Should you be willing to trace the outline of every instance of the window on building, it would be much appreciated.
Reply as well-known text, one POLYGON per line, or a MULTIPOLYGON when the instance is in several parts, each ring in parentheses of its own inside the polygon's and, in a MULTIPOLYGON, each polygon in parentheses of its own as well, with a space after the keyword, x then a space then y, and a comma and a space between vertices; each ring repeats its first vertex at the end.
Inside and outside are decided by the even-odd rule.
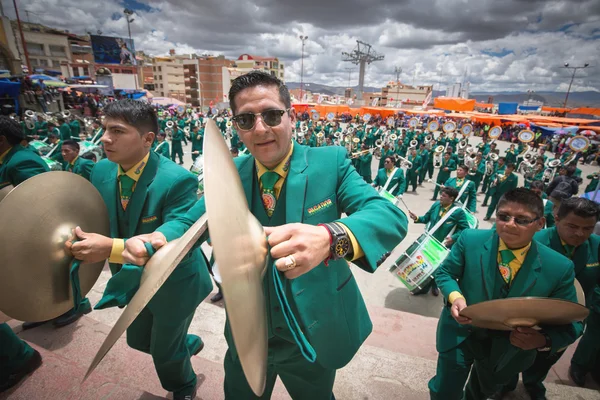
POLYGON ((35 58, 30 58, 30 62, 32 66, 38 66, 39 64, 39 60, 35 58))
POLYGON ((158 68, 159 73, 160 72, 162 72, 162 68, 160 65, 158 68))
POLYGON ((89 68, 87 67, 83 67, 82 69, 83 73, 83 76, 89 76, 89 68))
POLYGON ((48 63, 50 62, 46 59, 40 59, 39 61, 39 65, 42 66, 52 66, 48 63))
POLYGON ((51 45, 49 46, 51 55, 57 57, 67 57, 66 50, 64 46, 55 45, 51 45))
POLYGON ((31 43, 26 43, 27 47, 27 52, 28 50, 29 55, 36 55, 38 56, 45 55, 44 48, 45 47, 41 44, 31 43))
POLYGON ((156 72, 156 67, 154 66, 155 67, 151 67, 153 68, 153 72, 156 72))
POLYGON ((161 82, 160 86, 161 90, 163 88, 163 84, 161 82))

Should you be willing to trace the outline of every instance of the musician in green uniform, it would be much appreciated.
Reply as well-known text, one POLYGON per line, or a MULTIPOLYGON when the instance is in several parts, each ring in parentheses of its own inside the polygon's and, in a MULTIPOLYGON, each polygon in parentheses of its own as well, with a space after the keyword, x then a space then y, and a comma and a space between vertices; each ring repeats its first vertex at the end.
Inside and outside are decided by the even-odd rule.
POLYGON ((381 188, 387 191, 394 196, 400 196, 404 193, 405 187, 405 178, 403 170, 400 168, 395 166, 395 159, 391 156, 389 156, 384 159, 384 168, 379 169, 373 184, 374 188, 381 188))
MULTIPOLYGON (((595 308, 593 292, 600 278, 599 252, 600 244, 600 236, 593 234, 594 227, 600 218, 600 206, 594 202, 583 198, 571 198, 563 200, 557 213, 556 227, 545 229, 535 234, 534 239, 540 243, 556 251, 569 259, 574 263, 575 277, 582 287, 585 297, 586 304, 590 310, 584 335, 579 344, 571 362, 570 375, 572 380, 580 386, 584 386, 586 374, 595 367, 597 358, 600 354, 600 315, 595 308)), ((546 389, 543 382, 551 368, 563 355, 565 348, 551 355, 540 351, 529 368, 522 372, 524 385, 531 399, 536 400, 546 399, 546 389)), ((516 388, 518 381, 518 373, 510 383, 504 387, 496 398, 499 399, 516 388)))
POLYGON ((36 139, 42 140, 47 137, 48 133, 48 124, 44 119, 43 115, 38 115, 37 120, 35 123, 35 133, 36 139))
POLYGON ((372 174, 371 167, 372 159, 373 155, 372 154, 365 143, 361 147, 361 151, 364 151, 365 153, 358 155, 357 160, 356 168, 359 174, 365 181, 365 182, 370 184, 372 181, 372 174))
MULTIPOLYGON (((419 223, 426 224, 426 231, 437 240, 449 248, 457 241, 462 231, 470 228, 464 211, 454 203, 459 193, 455 188, 445 187, 440 190, 440 200, 435 202, 430 208, 425 215, 420 217, 409 211, 409 215, 415 223, 419 223)), ((430 288, 434 296, 439 296, 439 289, 434 280, 433 280, 421 290, 414 295, 428 294, 430 288)))
POLYGON ((529 189, 538 195, 542 199, 544 207, 544 216, 546 220, 545 228, 550 228, 555 226, 554 205, 552 201, 548 199, 546 193, 544 193, 544 183, 540 180, 534 180, 531 184, 529 189))
POLYGON ((62 147, 63 141, 57 135, 57 134, 52 132, 48 136, 48 143, 49 143, 53 146, 51 152, 52 150, 52 153, 50 157, 51 159, 58 162, 62 165, 63 165, 65 161, 62 156, 62 147))
POLYGON ((101 120, 95 119, 92 124, 92 137, 91 141, 95 143, 96 143, 100 142, 100 138, 102 137, 104 130, 100 121, 101 120))
POLYGON ((503 175, 506 168, 505 157, 499 157, 496 163, 488 159, 486 162, 486 174, 483 182, 483 186, 482 191, 486 194, 483 201, 482 206, 487 207, 488 201, 492 194, 492 191, 490 191, 491 185, 494 181, 498 174, 503 175), (493 164, 492 171, 494 171, 490 174, 487 173, 488 169, 488 163, 492 162, 493 164))
POLYGON ((518 184, 518 177, 514 173, 514 164, 507 164, 504 174, 496 173, 489 190, 491 198, 491 202, 488 208, 484 221, 488 221, 496 210, 496 207, 500 198, 506 193, 511 190, 517 188, 518 184))
MULTIPOLYGON (((110 237, 83 232, 78 226, 75 231, 79 241, 67 245, 75 257, 85 263, 96 262, 108 259, 113 277, 108 282, 103 297, 95 308, 101 308, 125 305, 133 295, 140 283, 141 268, 124 264, 122 257, 124 239, 153 231, 162 224, 183 215, 196 201, 197 180, 192 174, 150 150, 158 125, 154 109, 148 103, 127 99, 108 104, 104 109, 106 131, 102 138, 108 157, 97 163, 92 172, 91 182, 97 188, 105 202, 110 218, 110 237)), ((196 247, 189 252, 127 330, 127 342, 130 347, 151 355, 162 387, 173 394, 173 400, 194 399, 197 380, 190 361, 191 356, 198 353, 204 346, 199 336, 187 334, 196 308, 212 289, 207 262, 200 249, 196 247)))
POLYGON ((466 178, 470 180, 475 184, 476 193, 477 192, 485 174, 486 170, 486 164, 483 160, 482 153, 478 152, 474 161, 474 165, 470 170, 466 178))
POLYGON ((72 122, 68 123, 71 130, 71 136, 78 139, 81 132, 81 126, 79 121, 76 117, 72 116, 72 122))
POLYGON ((416 192, 418 181, 418 177, 420 172, 422 168, 422 161, 421 157, 417 155, 417 151, 416 148, 411 148, 410 153, 408 157, 408 161, 412 163, 411 168, 408 168, 406 172, 405 191, 408 189, 409 184, 412 185, 413 190, 412 191, 413 193, 416 192))
MULTIPOLYGON (((344 149, 338 146, 311 148, 293 143, 291 139, 295 115, 289 111, 291 101, 288 90, 278 78, 261 71, 253 71, 232 81, 229 97, 236 127, 252 156, 235 158, 236 164, 251 212, 265 228, 271 250, 264 281, 268 336, 268 358, 266 387, 262 399, 269 399, 278 375, 293 399, 331 399, 336 370, 349 362, 373 328, 356 282, 345 258, 366 271, 373 273, 406 234, 407 222, 404 214, 381 196, 354 171, 344 149), (274 274, 278 274, 287 288, 286 293, 276 292, 274 274), (311 351, 303 355, 297 343, 300 337, 305 338, 311 351), (300 326, 288 325, 285 315, 293 312, 300 326), (334 246, 347 240, 350 246, 334 246), (342 212, 349 215, 341 219, 342 212)), ((127 240, 124 255, 141 264, 148 258, 142 240, 150 240, 155 246, 178 237, 205 213, 204 197, 184 217, 167 223, 152 235, 127 240)), ((225 377, 224 384, 225 398, 232 400, 256 399, 245 378, 230 330, 227 323, 224 333, 229 347, 224 360, 225 377)))
POLYGON ((598 172, 589 175, 585 178, 590 179, 590 180, 589 184, 585 187, 584 193, 586 193, 594 191, 597 189, 600 176, 598 172))
POLYGON ((422 167, 419 173, 419 175, 418 184, 421 185, 425 179, 429 162, 429 158, 431 157, 430 153, 427 149, 427 145, 423 143, 421 143, 419 147, 419 149, 418 154, 421 159, 422 167))
POLYGON ((66 122, 65 118, 63 117, 58 117, 57 119, 58 125, 59 123, 60 138, 62 141, 66 140, 70 140, 72 137, 72 132, 70 126, 66 122))
POLYGON ((166 140, 166 134, 162 131, 158 133, 156 142, 158 142, 153 150, 153 151, 159 154, 168 159, 170 159, 170 151, 168 142, 166 140))
POLYGON ((92 170, 95 165, 93 161, 79 157, 80 149, 79 143, 73 140, 67 140, 62 143, 61 153, 65 162, 63 165, 63 170, 75 173, 89 181, 92 170))
POLYGON ((480 152, 485 156, 489 153, 490 149, 490 143, 489 145, 487 136, 483 136, 482 141, 477 147, 479 152, 480 152))
POLYGON ((437 183, 434 190, 434 194, 431 200, 434 201, 437 199, 437 196, 441 186, 445 184, 446 181, 450 178, 451 172, 456 170, 456 163, 451 158, 451 149, 450 151, 445 152, 443 158, 442 164, 438 172, 436 183, 437 183))
POLYGON ((438 144, 434 141, 433 140, 430 147, 428 150, 428 154, 427 163, 425 164, 425 168, 426 174, 428 178, 428 182, 431 182, 433 178, 434 166, 435 153, 434 150, 435 148, 438 144))
POLYGON ((468 167, 464 165, 460 165, 456 171, 456 176, 447 180, 444 184, 445 187, 450 187, 455 188, 458 192, 457 201, 464 205, 466 209, 473 213, 476 213, 476 191, 474 182, 471 181, 466 178, 468 171, 468 167))
POLYGON ((381 153, 381 157, 379 161, 378 169, 380 169, 384 168, 385 159, 389 157, 393 157, 395 155, 395 151, 390 148, 390 144, 389 143, 385 143, 382 148, 381 153))
POLYGON ((179 156, 179 164, 183 166, 183 154, 182 141, 185 141, 185 136, 183 131, 175 124, 172 129, 173 129, 172 141, 171 158, 172 161, 176 162, 176 157, 179 156))
POLYGON ((192 160, 195 161, 198 156, 202 154, 203 146, 204 128, 201 129, 199 126, 194 126, 190 134, 192 146, 192 160))
POLYGON ((512 163, 516 165, 517 160, 516 155, 515 144, 511 144, 509 149, 506 152, 505 157, 506 163, 512 163))
POLYGON ((574 342, 582 332, 582 324, 578 322, 562 325, 542 325, 540 330, 520 326, 510 332, 473 327, 470 319, 459 314, 467 306, 491 300, 515 297, 532 297, 553 298, 576 302, 577 298, 574 283, 574 264, 564 256, 532 239, 534 235, 544 224, 542 201, 536 194, 525 188, 518 188, 505 193, 499 201, 496 228, 488 230, 464 230, 450 253, 435 273, 435 278, 444 297, 444 305, 438 324, 436 344, 438 355, 436 375, 429 382, 431 400, 471 400, 488 398, 513 378, 514 374, 527 369, 534 361, 538 353, 542 351, 552 355, 574 342))

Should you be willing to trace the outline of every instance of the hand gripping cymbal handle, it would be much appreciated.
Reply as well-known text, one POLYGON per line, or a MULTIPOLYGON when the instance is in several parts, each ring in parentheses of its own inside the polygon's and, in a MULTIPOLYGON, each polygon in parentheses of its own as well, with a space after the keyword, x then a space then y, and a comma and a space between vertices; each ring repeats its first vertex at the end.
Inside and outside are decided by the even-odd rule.
MULTIPOLYGON (((81 265, 81 261, 74 258, 71 264, 69 271, 70 282, 73 296, 74 308, 73 308, 75 313, 82 313, 87 314, 91 312, 91 305, 87 297, 83 297, 80 285, 79 270, 81 265)), ((73 244, 77 242, 77 240, 73 240, 72 243, 73 244)))

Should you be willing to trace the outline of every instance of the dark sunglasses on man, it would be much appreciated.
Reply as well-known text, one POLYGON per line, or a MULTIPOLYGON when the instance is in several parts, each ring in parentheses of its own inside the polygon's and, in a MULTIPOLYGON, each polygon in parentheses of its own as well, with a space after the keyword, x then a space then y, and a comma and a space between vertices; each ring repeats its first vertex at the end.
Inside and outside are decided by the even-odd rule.
POLYGON ((254 128, 257 122, 257 116, 260 115, 264 123, 269 126, 272 127, 278 126, 282 122, 282 117, 285 113, 290 111, 290 108, 284 110, 278 109, 273 109, 264 111, 260 113, 245 113, 239 114, 233 117, 232 120, 238 129, 243 130, 250 130, 254 128))

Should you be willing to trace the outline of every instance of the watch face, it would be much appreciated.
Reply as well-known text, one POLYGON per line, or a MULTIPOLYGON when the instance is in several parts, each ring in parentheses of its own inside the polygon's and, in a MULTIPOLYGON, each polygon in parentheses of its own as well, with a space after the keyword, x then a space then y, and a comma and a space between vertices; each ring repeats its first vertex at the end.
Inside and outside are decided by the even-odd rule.
POLYGON ((337 257, 341 258, 345 256, 348 252, 350 247, 350 242, 348 238, 341 238, 336 242, 335 247, 335 253, 337 257))

